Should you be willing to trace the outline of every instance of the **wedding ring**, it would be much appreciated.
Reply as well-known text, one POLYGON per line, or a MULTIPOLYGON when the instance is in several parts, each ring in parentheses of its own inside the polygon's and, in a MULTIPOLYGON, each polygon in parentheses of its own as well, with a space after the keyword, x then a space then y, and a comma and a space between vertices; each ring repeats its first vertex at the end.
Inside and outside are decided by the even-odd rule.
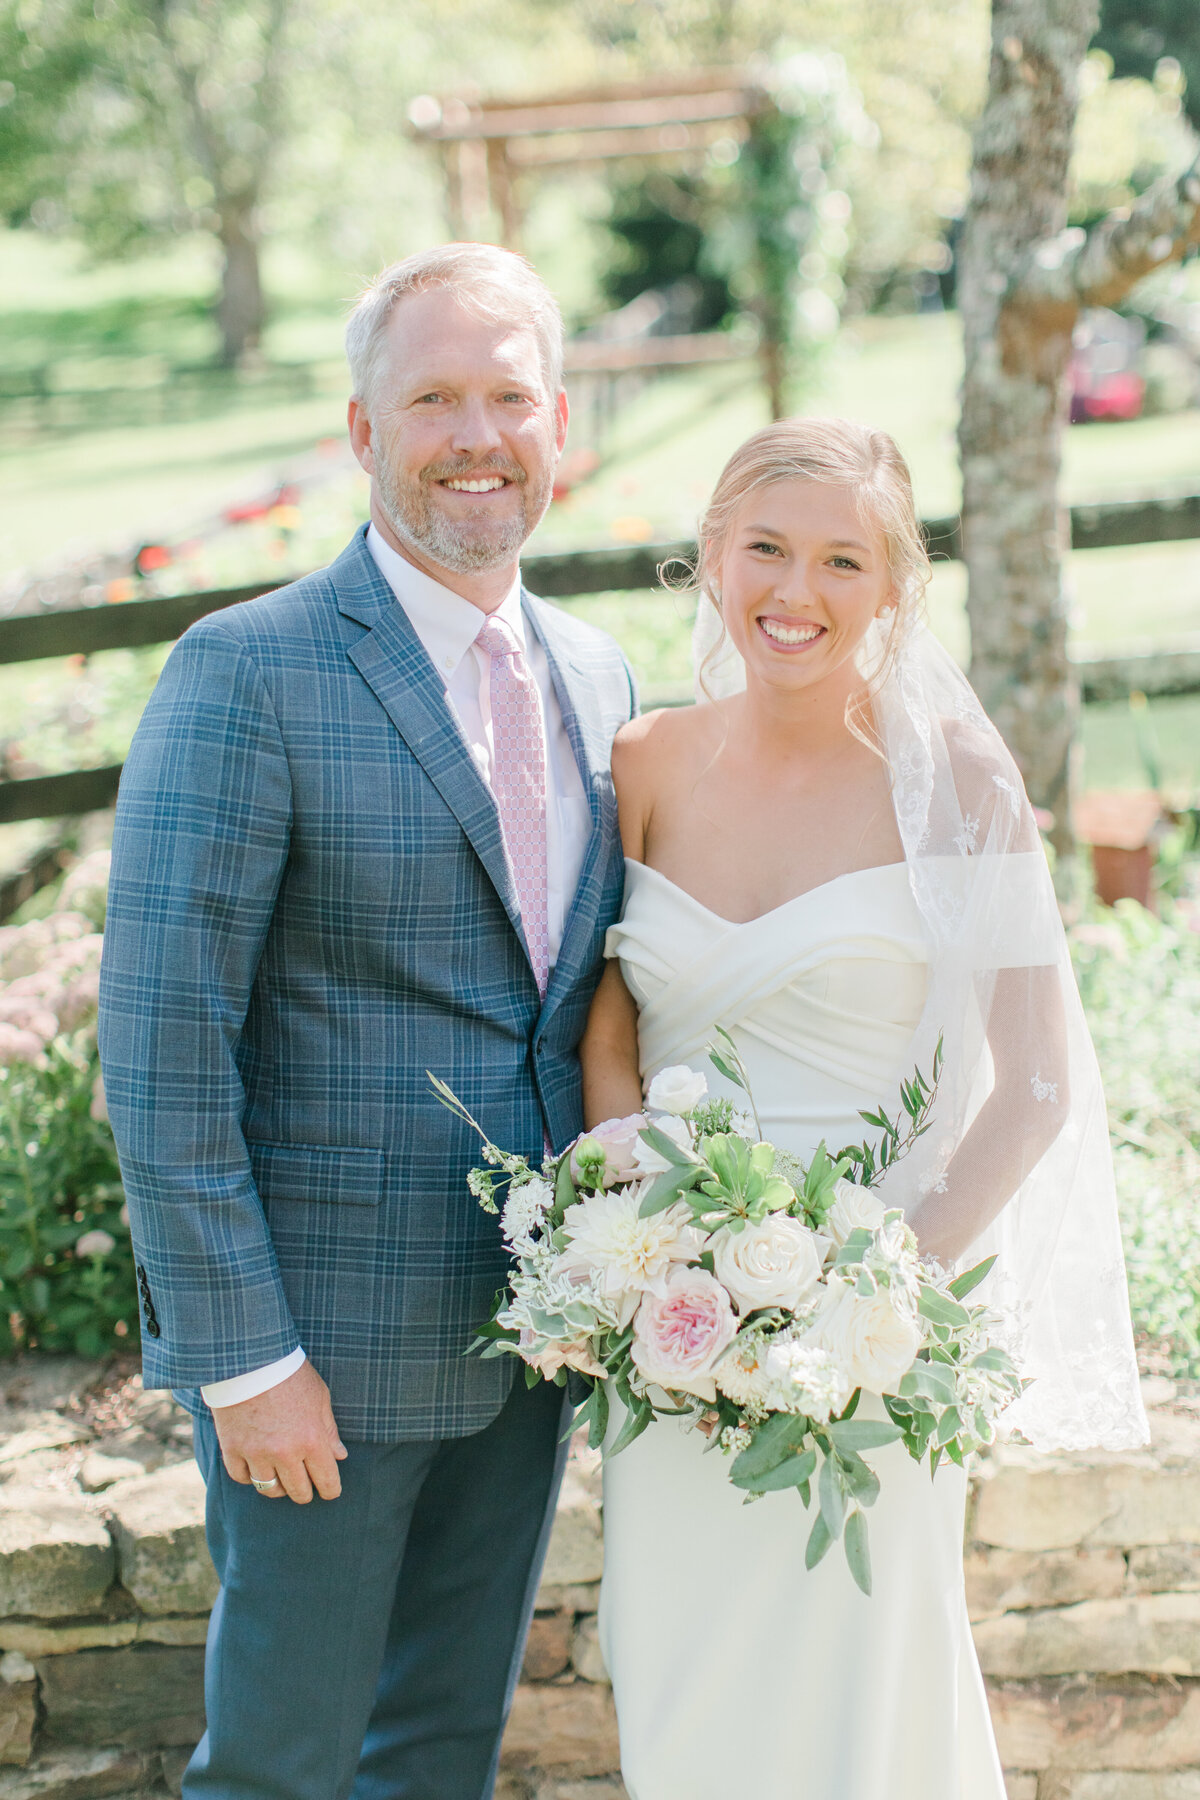
POLYGON ((264 1480, 257 1479, 252 1476, 250 1478, 252 1484, 258 1492, 264 1493, 277 1486, 281 1485, 277 1476, 273 1476, 264 1480))

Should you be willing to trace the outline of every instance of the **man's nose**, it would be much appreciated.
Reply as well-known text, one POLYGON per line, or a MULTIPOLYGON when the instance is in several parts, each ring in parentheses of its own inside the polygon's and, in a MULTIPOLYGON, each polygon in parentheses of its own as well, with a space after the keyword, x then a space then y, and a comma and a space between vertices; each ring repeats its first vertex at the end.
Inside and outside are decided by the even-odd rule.
POLYGON ((500 431, 490 408, 484 400, 468 398, 456 410, 452 440, 452 446, 456 453, 478 457, 494 452, 502 443, 500 431))

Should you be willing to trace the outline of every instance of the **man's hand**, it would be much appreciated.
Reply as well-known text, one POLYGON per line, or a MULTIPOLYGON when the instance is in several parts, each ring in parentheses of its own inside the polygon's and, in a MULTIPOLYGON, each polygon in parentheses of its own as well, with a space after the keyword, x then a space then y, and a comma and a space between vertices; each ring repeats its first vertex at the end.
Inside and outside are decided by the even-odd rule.
POLYGON ((265 1393, 236 1404, 212 1409, 224 1464, 232 1480, 242 1483, 277 1481, 262 1492, 267 1499, 288 1498, 303 1505, 312 1500, 314 1487, 323 1500, 336 1499, 342 1490, 337 1464, 349 1454, 341 1441, 331 1407, 328 1387, 309 1361, 265 1393))

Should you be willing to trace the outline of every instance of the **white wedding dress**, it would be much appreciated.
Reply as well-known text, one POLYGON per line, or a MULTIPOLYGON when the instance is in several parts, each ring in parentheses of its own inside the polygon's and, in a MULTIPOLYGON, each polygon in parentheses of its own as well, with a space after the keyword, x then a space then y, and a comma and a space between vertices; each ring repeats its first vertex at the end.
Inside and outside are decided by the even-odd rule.
MULTIPOLYGON (((1004 1786, 967 1619, 962 1572, 965 1476, 945 1464, 934 1479, 897 1444, 868 1454, 883 1488, 868 1517, 874 1592, 868 1599, 855 1587, 839 1544, 813 1572, 803 1565, 812 1518, 795 1492, 773 1493, 747 1507, 728 1479, 728 1460, 692 1429, 662 1419, 604 1467, 606 1559, 599 1628, 619 1715, 623 1775, 631 1800, 1001 1800, 1004 1786)), ((648 866, 629 863, 624 917, 607 942, 639 1007, 643 1073, 681 1062, 707 1073, 711 1093, 737 1093, 712 1070, 705 1049, 719 1023, 732 1033, 750 1076, 765 1137, 804 1157, 824 1138, 831 1149, 868 1136, 859 1108, 898 1110, 898 1082, 911 1073, 910 1046, 928 983, 928 946, 903 863, 846 874, 746 924, 729 924, 648 866)), ((864 1394, 860 1417, 882 1407, 864 1394)))

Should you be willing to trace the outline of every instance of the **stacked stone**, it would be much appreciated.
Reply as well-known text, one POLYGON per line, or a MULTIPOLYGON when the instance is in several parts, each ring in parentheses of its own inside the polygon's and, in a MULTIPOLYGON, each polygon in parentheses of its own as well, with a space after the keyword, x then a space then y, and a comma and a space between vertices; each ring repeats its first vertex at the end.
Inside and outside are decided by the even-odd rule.
MULTIPOLYGON (((115 1423, 76 1403, 98 1370, 48 1359, 27 1364, 0 1409, 0 1800, 91 1800, 92 1796, 175 1792, 188 1755, 203 1729, 203 1638, 216 1586, 203 1535, 203 1486, 189 1454, 190 1425, 165 1395, 128 1394, 115 1423)), ((1043 1456, 1009 1447, 989 1459, 974 1483, 966 1562, 969 1605, 1012 1800, 1200 1800, 1200 1414, 1158 1384, 1151 1446, 1141 1453, 1043 1456)), ((615 1714, 598 1644, 596 1613, 603 1555, 598 1467, 586 1451, 569 1464, 505 1747, 497 1800, 622 1800, 615 1714)))
POLYGON ((187 1753, 203 1729, 203 1641, 217 1585, 203 1538, 203 1485, 190 1455, 190 1423, 167 1395, 142 1394, 132 1382, 118 1415, 98 1428, 78 1399, 103 1371, 96 1366, 57 1357, 11 1365, 0 1423, 0 1766, 0 1800, 89 1800, 90 1796, 146 1791, 178 1777, 187 1753))
POLYGON ((990 1459, 976 1484, 967 1558, 968 1599, 1011 1800, 1200 1800, 1200 1419, 1177 1406, 1152 1407, 1153 1444, 1142 1453, 1043 1456, 1009 1447, 990 1459))
POLYGON ((596 1616, 603 1559, 598 1457, 586 1452, 572 1458, 564 1481, 517 1693, 505 1741, 497 1800, 625 1800, 618 1774, 619 1758, 615 1710, 599 1647, 596 1616))

